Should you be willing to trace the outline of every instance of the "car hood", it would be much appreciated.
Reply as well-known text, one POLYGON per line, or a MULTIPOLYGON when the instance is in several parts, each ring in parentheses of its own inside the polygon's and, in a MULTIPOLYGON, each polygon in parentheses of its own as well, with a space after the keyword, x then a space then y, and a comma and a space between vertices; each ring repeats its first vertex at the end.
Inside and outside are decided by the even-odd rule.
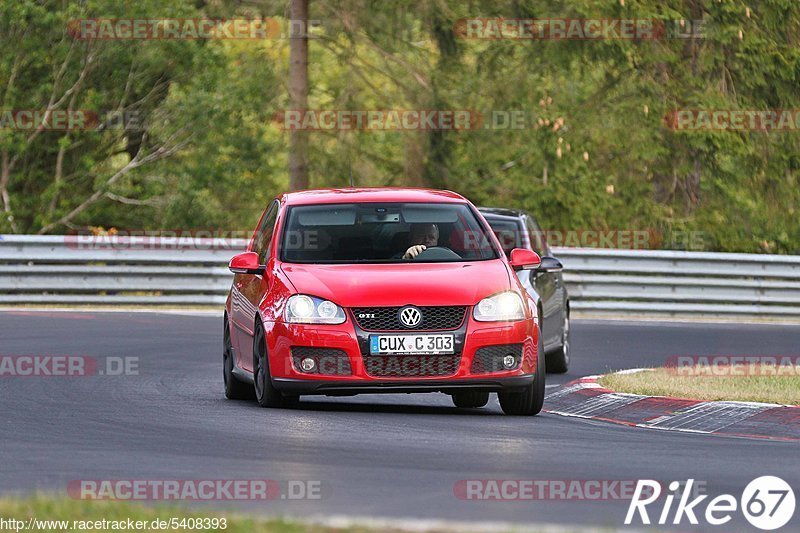
POLYGON ((473 305, 485 297, 510 288, 509 270, 501 259, 483 261, 450 263, 339 265, 320 265, 284 264, 280 267, 298 292, 327 299, 345 307, 372 306, 397 306, 411 304, 423 306, 454 305, 473 305))

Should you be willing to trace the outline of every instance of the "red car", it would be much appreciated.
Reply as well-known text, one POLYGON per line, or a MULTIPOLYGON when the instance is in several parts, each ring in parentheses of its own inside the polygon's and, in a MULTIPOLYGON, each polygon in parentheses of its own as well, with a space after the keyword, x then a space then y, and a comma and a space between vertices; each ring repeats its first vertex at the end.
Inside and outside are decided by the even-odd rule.
POLYGON ((451 395, 456 407, 472 408, 486 406, 491 392, 496 392, 505 414, 534 415, 541 411, 545 388, 545 365, 536 304, 519 282, 515 270, 540 268, 542 259, 532 250, 514 249, 507 258, 486 221, 472 204, 456 193, 446 191, 390 188, 362 189, 351 188, 295 192, 278 196, 263 213, 246 252, 233 257, 229 266, 235 275, 224 314, 224 377, 226 397, 239 400, 254 396, 262 407, 281 407, 295 404, 300 395, 325 394, 444 392, 451 395))

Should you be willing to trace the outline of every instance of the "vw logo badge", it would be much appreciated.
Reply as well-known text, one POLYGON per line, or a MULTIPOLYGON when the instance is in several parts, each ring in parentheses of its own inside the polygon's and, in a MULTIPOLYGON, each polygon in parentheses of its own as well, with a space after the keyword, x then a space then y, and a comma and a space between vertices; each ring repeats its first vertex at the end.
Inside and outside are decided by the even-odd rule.
POLYGON ((417 308, 412 306, 406 306, 400 310, 399 315, 399 319, 402 325, 408 328, 411 328, 419 325, 422 319, 422 315, 421 311, 417 308))

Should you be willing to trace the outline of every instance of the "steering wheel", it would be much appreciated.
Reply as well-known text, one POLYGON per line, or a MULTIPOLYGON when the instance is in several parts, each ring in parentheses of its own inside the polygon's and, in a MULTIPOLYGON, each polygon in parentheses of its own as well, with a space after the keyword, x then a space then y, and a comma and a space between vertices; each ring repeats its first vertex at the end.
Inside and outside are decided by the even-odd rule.
POLYGON ((445 247, 436 246, 434 247, 429 247, 417 255, 413 260, 446 261, 449 260, 458 260, 462 259, 460 255, 445 247))

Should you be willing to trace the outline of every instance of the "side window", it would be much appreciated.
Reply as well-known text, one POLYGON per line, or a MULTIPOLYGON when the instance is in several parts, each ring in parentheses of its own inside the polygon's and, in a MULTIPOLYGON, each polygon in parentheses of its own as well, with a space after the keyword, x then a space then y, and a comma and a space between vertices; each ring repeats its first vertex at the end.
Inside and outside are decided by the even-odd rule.
POLYGON ((266 259, 270 246, 278 213, 278 202, 274 200, 258 228, 254 240, 253 251, 258 254, 260 264, 265 264, 266 259))
POLYGON ((526 225, 531 243, 531 245, 536 253, 542 256, 547 255, 544 234, 535 222, 532 217, 528 216, 526 218, 526 225))

